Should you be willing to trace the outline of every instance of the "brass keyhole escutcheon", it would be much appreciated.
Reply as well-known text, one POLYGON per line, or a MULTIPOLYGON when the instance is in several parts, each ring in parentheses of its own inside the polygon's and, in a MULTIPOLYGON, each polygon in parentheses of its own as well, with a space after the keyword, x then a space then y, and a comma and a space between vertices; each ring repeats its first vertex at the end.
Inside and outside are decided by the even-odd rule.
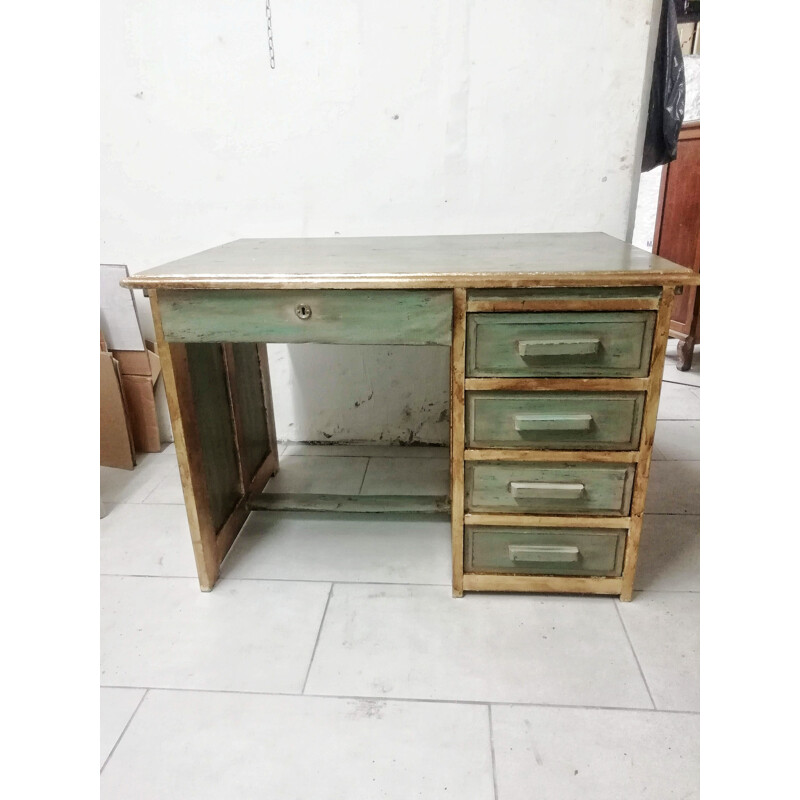
POLYGON ((306 320, 310 318, 312 314, 311 308, 309 305, 301 303, 297 305, 295 309, 295 313, 298 318, 302 320, 306 320))

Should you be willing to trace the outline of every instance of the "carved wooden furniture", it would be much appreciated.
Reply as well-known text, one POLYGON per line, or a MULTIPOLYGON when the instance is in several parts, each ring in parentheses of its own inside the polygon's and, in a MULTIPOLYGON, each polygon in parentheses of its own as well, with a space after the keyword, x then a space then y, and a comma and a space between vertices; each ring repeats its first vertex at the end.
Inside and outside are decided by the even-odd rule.
POLYGON ((252 508, 323 508, 372 511, 441 511, 449 506, 452 524, 453 591, 568 592, 632 596, 670 315, 676 289, 699 282, 694 272, 603 234, 581 233, 334 239, 239 240, 128 278, 122 285, 149 291, 170 406, 179 464, 201 589, 213 588, 220 565, 252 508), (260 494, 278 465, 265 342, 377 343, 448 346, 451 350, 450 498, 302 496, 260 494))

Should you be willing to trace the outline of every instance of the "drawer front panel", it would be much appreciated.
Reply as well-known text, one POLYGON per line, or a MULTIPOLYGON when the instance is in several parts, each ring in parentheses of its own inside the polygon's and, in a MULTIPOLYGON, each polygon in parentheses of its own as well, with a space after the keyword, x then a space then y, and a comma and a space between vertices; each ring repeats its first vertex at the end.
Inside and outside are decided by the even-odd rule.
POLYGON ((468 464, 465 468, 466 503, 469 511, 535 513, 625 515, 629 513, 635 466, 626 464, 516 463, 479 462, 468 464))
POLYGON ((500 392, 468 392, 466 402, 467 446, 473 448, 576 449, 638 450, 645 394, 628 392, 595 393, 591 392, 550 392, 528 393, 500 392))
POLYGON ((480 573, 591 576, 614 577, 621 575, 626 535, 625 530, 550 528, 523 528, 468 526, 465 530, 465 571, 480 573))
POLYGON ((584 312, 562 313, 477 313, 468 315, 467 346, 467 373, 469 377, 642 377, 648 375, 655 317, 655 311, 639 312, 600 313, 584 312))
POLYGON ((365 344, 427 344, 450 345, 452 325, 452 291, 401 290, 252 290, 244 291, 158 290, 158 299, 165 339, 177 342, 263 342, 365 344))

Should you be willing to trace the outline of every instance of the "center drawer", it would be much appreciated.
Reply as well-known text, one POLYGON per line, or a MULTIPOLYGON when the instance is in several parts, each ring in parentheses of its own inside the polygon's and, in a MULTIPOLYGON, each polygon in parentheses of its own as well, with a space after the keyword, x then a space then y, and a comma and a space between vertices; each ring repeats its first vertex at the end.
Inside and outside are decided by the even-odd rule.
POLYGON ((636 312, 506 313, 474 313, 468 315, 467 332, 467 377, 642 377, 648 374, 655 319, 655 311, 636 312))
POLYGON ((544 392, 534 393, 496 392, 468 392, 466 396, 466 445, 472 448, 589 449, 638 450, 645 394, 629 392, 544 392))
POLYGON ((620 515, 625 516, 629 513, 635 466, 630 464, 544 463, 473 462, 465 465, 466 508, 472 512, 501 512, 620 515))
POLYGON ((469 526, 465 529, 465 572, 489 573, 590 576, 614 577, 621 575, 626 535, 624 530, 610 529, 529 528, 469 526))

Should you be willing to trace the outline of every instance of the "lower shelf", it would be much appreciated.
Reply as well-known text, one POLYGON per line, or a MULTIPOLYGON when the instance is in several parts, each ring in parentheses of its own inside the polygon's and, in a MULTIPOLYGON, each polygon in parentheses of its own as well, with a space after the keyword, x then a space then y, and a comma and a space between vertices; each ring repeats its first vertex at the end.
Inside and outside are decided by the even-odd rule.
POLYGON ((329 511, 365 513, 397 513, 450 514, 450 504, 447 496, 403 495, 356 495, 265 493, 251 498, 248 504, 249 510, 300 511, 329 511))

